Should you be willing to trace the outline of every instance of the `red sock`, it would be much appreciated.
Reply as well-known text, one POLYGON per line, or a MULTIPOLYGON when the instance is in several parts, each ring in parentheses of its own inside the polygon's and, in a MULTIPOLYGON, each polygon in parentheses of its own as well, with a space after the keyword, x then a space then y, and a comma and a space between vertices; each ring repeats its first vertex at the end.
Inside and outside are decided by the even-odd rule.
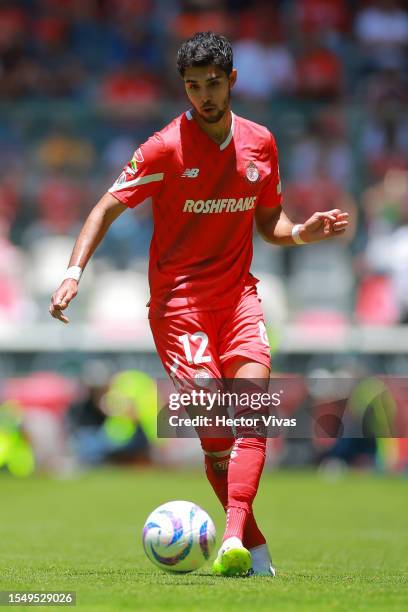
POLYGON ((228 467, 230 455, 234 441, 233 439, 214 439, 202 438, 200 441, 204 452, 206 476, 223 507, 226 509, 228 501, 228 467))
POLYGON ((228 479, 227 477, 228 473, 229 451, 226 451, 224 458, 218 458, 205 454, 205 469, 207 478, 225 510, 228 502, 228 479))
POLYGON ((266 438, 240 438, 236 440, 230 459, 228 471, 228 491, 227 524, 223 540, 235 536, 242 540, 244 536, 245 525, 248 517, 252 512, 252 504, 256 495, 265 460, 266 438))
POLYGON ((245 527, 243 540, 243 545, 248 549, 256 547, 266 543, 266 540, 259 528, 257 524, 254 516, 252 512, 248 515, 245 527))
POLYGON ((223 537, 223 542, 229 538, 236 537, 243 541, 243 536, 246 523, 248 515, 248 511, 240 507, 228 506, 226 516, 226 528, 223 537))
MULTIPOLYGON (((202 444, 204 451, 206 476, 214 491, 221 503, 225 511, 227 510, 228 500, 228 468, 230 449, 223 443, 215 445, 214 441, 202 440, 202 444), (219 448, 224 445, 224 451, 220 450, 214 452, 219 456, 213 456, 215 447, 219 448), (210 451, 211 455, 207 454, 210 451)), ((246 548, 252 548, 264 544, 266 541, 256 522, 255 518, 251 510, 247 517, 242 541, 246 548)))

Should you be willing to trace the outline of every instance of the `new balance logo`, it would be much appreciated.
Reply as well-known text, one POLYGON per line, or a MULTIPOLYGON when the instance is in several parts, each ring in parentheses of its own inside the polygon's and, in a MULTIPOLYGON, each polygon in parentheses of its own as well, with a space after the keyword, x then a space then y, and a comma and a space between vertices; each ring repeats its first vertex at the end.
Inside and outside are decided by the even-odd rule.
POLYGON ((197 168, 186 168, 182 174, 181 177, 196 178, 199 174, 199 169, 197 168))

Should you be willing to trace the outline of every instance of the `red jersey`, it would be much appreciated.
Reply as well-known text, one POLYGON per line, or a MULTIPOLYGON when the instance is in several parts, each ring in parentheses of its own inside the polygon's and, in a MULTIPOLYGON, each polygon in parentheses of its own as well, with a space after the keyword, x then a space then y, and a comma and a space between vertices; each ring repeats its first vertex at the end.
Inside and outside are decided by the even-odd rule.
POLYGON ((272 134, 264 127, 233 114, 230 133, 221 146, 213 141, 201 128, 188 110, 142 144, 109 191, 121 202, 132 208, 147 198, 152 197, 154 229, 150 248, 149 279, 151 295, 149 317, 158 318, 193 311, 215 310, 232 306, 238 299, 245 285, 259 282, 249 272, 253 251, 252 241, 254 213, 257 206, 275 207, 281 204, 281 188, 276 144, 272 134))

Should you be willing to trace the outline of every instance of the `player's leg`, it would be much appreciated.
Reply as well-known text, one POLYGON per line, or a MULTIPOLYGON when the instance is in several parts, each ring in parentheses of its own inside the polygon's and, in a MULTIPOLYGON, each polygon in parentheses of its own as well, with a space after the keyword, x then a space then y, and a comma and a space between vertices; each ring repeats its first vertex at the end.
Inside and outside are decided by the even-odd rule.
MULTIPOLYGON (((226 527, 221 548, 214 566, 214 571, 223 575, 244 574, 258 561, 259 551, 266 546, 264 538, 257 526, 252 511, 252 504, 256 495, 265 460, 266 437, 258 432, 259 431, 237 431, 237 437, 230 458, 228 474, 228 498, 226 527), (254 552, 254 560, 252 560, 250 552, 243 544, 245 530, 249 527, 253 530, 252 536, 258 538, 251 546, 254 552)), ((247 358, 237 357, 224 365, 224 374, 226 378, 234 380, 239 384, 231 390, 239 392, 244 390, 241 385, 245 385, 246 392, 265 391, 269 380, 269 369, 266 365, 251 361, 247 358)), ((236 416, 238 417, 244 412, 237 407, 236 416)))
MULTIPOLYGON (((237 431, 237 439, 231 455, 228 481, 229 481, 228 489, 229 495, 228 503, 229 507, 234 506, 240 500, 248 503, 248 513, 243 536, 243 545, 250 551, 252 560, 252 574, 275 576, 275 571, 265 538, 257 525, 252 509, 252 505, 258 490, 259 484, 265 461, 266 449, 266 432, 258 429, 254 432, 257 436, 253 437, 251 431, 245 428, 241 437, 237 431)), ((243 359, 236 359, 229 367, 228 377, 234 377, 240 384, 241 388, 255 393, 267 391, 269 382, 269 369, 262 364, 247 361, 243 359)), ((237 416, 247 413, 247 407, 237 411, 237 416)), ((224 537, 228 536, 228 523, 226 533, 224 537)))
MULTIPOLYGON (((255 573, 274 575, 269 553, 264 536, 259 529, 252 511, 252 503, 256 494, 265 459, 266 438, 258 432, 253 436, 248 432, 241 436, 238 435, 230 460, 228 478, 229 483, 228 518, 224 541, 231 537, 238 538, 251 553, 255 573)), ((236 384, 261 386, 263 392, 268 388, 270 371, 270 349, 259 301, 254 287, 246 288, 240 301, 234 311, 222 323, 220 327, 221 344, 220 349, 220 359, 223 364, 223 378, 234 379, 236 384)))
MULTIPOLYGON (((189 385, 198 374, 209 376, 214 382, 221 378, 221 365, 215 348, 217 344, 211 313, 190 313, 186 315, 150 320, 151 329, 159 356, 169 376, 173 379, 179 390, 183 384, 189 385)), ((206 432, 196 428, 204 455, 206 477, 225 510, 228 502, 228 463, 234 440, 232 432, 227 437, 207 437, 206 432)))
POLYGON ((233 446, 234 438, 201 438, 200 442, 204 453, 205 469, 207 478, 224 509, 226 512, 228 501, 228 467, 230 458, 230 454, 233 446))
MULTIPOLYGON (((224 440, 218 439, 202 439, 201 442, 203 448, 205 460, 205 467, 207 478, 226 512, 228 504, 228 469, 231 451, 233 447, 229 445, 226 449, 226 444, 234 441, 227 439, 224 440)), ((252 560, 252 568, 256 574, 271 574, 271 562, 265 539, 257 524, 252 509, 247 518, 244 532, 243 543, 244 547, 250 551, 252 560)))

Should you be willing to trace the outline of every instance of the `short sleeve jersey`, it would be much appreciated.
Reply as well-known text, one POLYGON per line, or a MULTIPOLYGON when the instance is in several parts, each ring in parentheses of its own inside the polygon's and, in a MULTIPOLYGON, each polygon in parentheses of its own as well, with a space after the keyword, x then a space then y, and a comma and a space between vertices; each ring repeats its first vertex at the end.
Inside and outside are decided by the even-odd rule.
POLYGON ((230 133, 221 145, 212 140, 201 128, 188 110, 138 148, 109 192, 121 202, 132 209, 148 197, 152 197, 154 230, 150 247, 149 280, 151 295, 149 317, 158 318, 193 311, 216 310, 234 305, 246 285, 258 282, 249 272, 253 253, 253 232, 254 214, 257 206, 274 207, 281 205, 281 188, 276 144, 272 134, 264 127, 233 114, 230 133))

